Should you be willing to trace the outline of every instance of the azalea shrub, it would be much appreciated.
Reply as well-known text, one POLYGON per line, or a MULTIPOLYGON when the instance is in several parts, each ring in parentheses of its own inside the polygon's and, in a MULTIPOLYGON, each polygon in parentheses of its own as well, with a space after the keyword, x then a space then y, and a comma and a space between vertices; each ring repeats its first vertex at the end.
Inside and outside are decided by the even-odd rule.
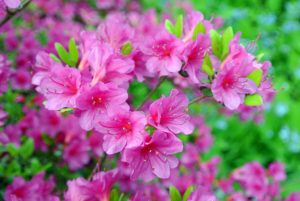
POLYGON ((288 195, 281 194, 281 184, 287 177, 284 162, 271 160, 267 166, 253 160, 223 174, 218 171, 223 159, 218 155, 207 155, 215 141, 212 129, 207 123, 210 117, 208 111, 211 107, 220 116, 238 116, 241 120, 259 123, 263 120, 265 111, 277 93, 270 77, 271 62, 264 59, 263 54, 253 54, 250 50, 257 41, 245 45, 241 42, 244 34, 226 25, 221 17, 206 18, 188 3, 165 4, 166 9, 145 9, 147 2, 118 0, 110 1, 97 0, 91 1, 2 0, 0 4, 1 25, 0 84, 0 157, 0 192, 5 201, 27 200, 34 201, 46 200, 87 201, 137 201, 141 200, 158 201, 245 201, 249 200, 266 201, 300 201, 300 193, 294 192, 288 195))

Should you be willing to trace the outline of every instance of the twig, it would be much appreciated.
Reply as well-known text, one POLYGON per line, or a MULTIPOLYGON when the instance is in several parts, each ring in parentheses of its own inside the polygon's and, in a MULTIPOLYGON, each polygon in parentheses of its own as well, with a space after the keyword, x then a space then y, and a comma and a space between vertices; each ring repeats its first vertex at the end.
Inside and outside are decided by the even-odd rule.
POLYGON ((8 10, 7 14, 3 20, 1 20, 0 25, 1 28, 4 25, 17 14, 24 10, 31 2, 31 0, 27 0, 29 1, 25 1, 20 7, 20 8, 12 12, 9 12, 8 10))
POLYGON ((101 161, 100 158, 98 159, 96 164, 93 169, 89 177, 88 176, 88 180, 91 180, 93 176, 97 171, 101 171, 102 167, 103 169, 103 164, 106 159, 107 156, 104 152, 103 158, 102 156, 101 161))
POLYGON ((161 77, 159 81, 155 87, 149 92, 144 100, 141 104, 141 105, 137 107, 137 110, 141 109, 146 102, 146 101, 150 99, 151 97, 156 91, 160 86, 167 78, 166 76, 162 77, 161 77))
POLYGON ((194 104, 194 103, 198 103, 197 102, 202 100, 206 98, 206 96, 201 96, 197 97, 191 100, 188 106, 190 106, 194 104))

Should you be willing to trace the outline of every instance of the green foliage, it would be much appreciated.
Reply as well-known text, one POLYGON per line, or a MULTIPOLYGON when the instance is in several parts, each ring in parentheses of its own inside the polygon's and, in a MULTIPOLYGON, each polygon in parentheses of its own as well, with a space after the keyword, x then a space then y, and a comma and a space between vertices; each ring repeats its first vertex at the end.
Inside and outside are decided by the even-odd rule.
POLYGON ((263 104, 263 100, 261 96, 258 94, 250 94, 252 95, 248 95, 245 97, 244 104, 248 106, 259 106, 263 104))
POLYGON ((121 53, 125 56, 127 56, 131 54, 133 49, 132 44, 129 40, 128 42, 124 43, 121 48, 121 53))
POLYGON ((263 76, 263 71, 261 69, 257 69, 255 70, 248 75, 247 77, 251 80, 258 86, 260 86, 263 76))
POLYGON ((173 201, 182 201, 182 198, 180 193, 176 187, 172 186, 169 188, 169 190, 170 200, 173 201))
POLYGON ((208 54, 206 54, 203 61, 202 68, 203 72, 204 72, 208 75, 211 80, 214 75, 214 70, 212 64, 212 63, 208 54))
POLYGON ((222 38, 222 59, 225 59, 228 54, 229 50, 229 46, 230 42, 233 38, 234 37, 234 33, 232 27, 228 27, 224 32, 222 38))
MULTIPOLYGON (((71 38, 69 42, 68 49, 69 47, 69 52, 64 48, 62 44, 58 43, 55 43, 55 48, 58 54, 58 55, 62 61, 72 67, 75 67, 78 61, 79 57, 78 49, 75 42, 74 38, 71 38)), ((52 58, 56 61, 58 61, 57 58, 51 55, 52 58)))
POLYGON ((165 27, 168 32, 174 35, 179 38, 182 36, 183 30, 183 16, 181 15, 179 15, 176 20, 176 22, 174 26, 169 20, 166 20, 165 23, 165 27))
POLYGON ((213 53, 219 58, 221 58, 222 52, 222 38, 220 34, 216 31, 215 30, 211 30, 210 33, 211 40, 213 53))
POLYGON ((36 36, 36 38, 40 43, 40 44, 44 46, 47 45, 48 41, 48 36, 45 30, 42 30, 38 32, 36 36))
POLYGON ((234 36, 234 35, 232 27, 228 27, 224 32, 223 35, 219 34, 216 30, 211 30, 210 33, 212 45, 212 49, 214 54, 221 60, 224 60, 226 57, 229 51, 229 46, 230 42, 234 36))
POLYGON ((24 159, 28 159, 33 153, 34 149, 34 143, 33 139, 29 138, 28 138, 20 148, 19 150, 20 156, 24 158, 24 159))
POLYGON ((205 34, 206 32, 205 28, 202 22, 199 22, 194 29, 192 39, 195 41, 196 40, 199 33, 205 34))
POLYGON ((186 189, 185 193, 184 193, 182 201, 187 201, 187 200, 192 192, 193 192, 194 188, 195 187, 191 186, 190 187, 186 189))

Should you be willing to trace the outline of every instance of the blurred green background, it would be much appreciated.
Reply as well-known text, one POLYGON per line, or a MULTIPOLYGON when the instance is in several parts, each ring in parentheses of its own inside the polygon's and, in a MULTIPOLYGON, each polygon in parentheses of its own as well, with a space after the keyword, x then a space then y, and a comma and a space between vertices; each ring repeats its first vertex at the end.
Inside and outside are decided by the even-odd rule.
MULTIPOLYGON (((214 155, 221 156, 222 160, 220 167, 220 176, 228 174, 231 170, 248 162, 256 160, 266 166, 271 162, 277 160, 285 163, 288 175, 288 179, 283 185, 283 194, 285 195, 290 192, 295 191, 300 191, 300 0, 246 0, 242 1, 230 0, 190 0, 194 8, 200 11, 204 14, 207 20, 214 16, 219 16, 223 18, 225 22, 225 26, 232 26, 235 32, 242 32, 242 37, 245 44, 255 40, 260 35, 257 46, 252 53, 257 54, 264 53, 263 60, 271 60, 273 66, 270 72, 277 94, 272 104, 267 106, 265 114, 265 120, 260 124, 256 124, 251 121, 241 123, 238 117, 234 116, 229 118, 221 117, 219 113, 208 105, 203 105, 201 111, 209 125, 212 127, 215 142, 211 150, 202 157, 209 158, 214 155)), ((143 5, 146 9, 155 7, 159 11, 163 10, 165 4, 168 3, 175 5, 174 1, 168 0, 160 1, 152 0, 143 0, 143 5)))

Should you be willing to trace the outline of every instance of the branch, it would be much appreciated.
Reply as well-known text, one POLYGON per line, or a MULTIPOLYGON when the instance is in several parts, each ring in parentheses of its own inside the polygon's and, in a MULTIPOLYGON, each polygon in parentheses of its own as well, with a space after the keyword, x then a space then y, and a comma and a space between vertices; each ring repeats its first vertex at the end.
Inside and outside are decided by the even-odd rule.
POLYGON ((28 1, 23 2, 21 6, 16 10, 12 12, 8 11, 7 10, 7 14, 3 20, 1 20, 0 25, 1 28, 4 25, 16 15, 25 9, 31 2, 31 0, 26 0, 28 1))
POLYGON ((167 78, 166 76, 162 77, 161 77, 159 81, 155 87, 149 92, 144 100, 141 104, 142 105, 138 106, 136 110, 138 110, 142 108, 143 106, 151 97, 156 91, 160 86, 167 78))
POLYGON ((206 96, 200 96, 198 97, 197 97, 191 100, 189 104, 187 105, 190 106, 206 98, 206 96))
POLYGON ((93 176, 97 171, 101 171, 101 170, 103 167, 103 163, 105 162, 107 155, 104 153, 103 157, 100 159, 100 158, 98 159, 96 164, 93 169, 88 179, 89 180, 91 180, 93 176))

